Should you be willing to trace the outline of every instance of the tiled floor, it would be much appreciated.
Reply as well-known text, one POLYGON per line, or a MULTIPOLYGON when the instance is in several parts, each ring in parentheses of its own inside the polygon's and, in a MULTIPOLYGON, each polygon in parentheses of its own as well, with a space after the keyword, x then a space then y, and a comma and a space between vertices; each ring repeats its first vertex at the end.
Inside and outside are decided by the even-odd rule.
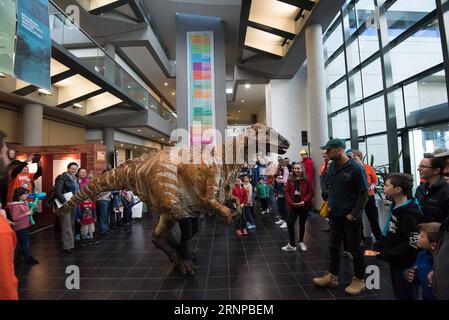
POLYGON ((244 238, 236 238, 233 228, 225 226, 220 218, 215 216, 205 218, 201 220, 200 232, 194 237, 193 244, 198 246, 199 252, 197 257, 198 271, 194 277, 183 278, 164 255, 152 245, 150 237, 155 219, 149 216, 131 226, 122 228, 107 236, 98 236, 101 245, 76 249, 76 253, 68 254, 61 251, 58 242, 59 235, 52 229, 48 229, 31 236, 32 252, 35 257, 40 260, 40 264, 30 268, 19 264, 16 271, 19 281, 21 299, 107 299, 111 300, 168 299, 218 299, 222 300, 261 299, 267 300, 290 299, 393 299, 392 292, 389 282, 388 266, 374 258, 366 258, 366 265, 373 264, 380 266, 381 281, 380 290, 366 290, 359 298, 345 296, 344 289, 351 279, 352 262, 342 257, 342 271, 340 277, 340 288, 336 290, 318 289, 313 286, 312 278, 327 270, 327 245, 328 233, 321 231, 327 223, 317 215, 308 219, 305 243, 309 246, 306 253, 284 253, 280 248, 288 242, 287 230, 282 230, 274 224, 275 218, 273 214, 256 217, 257 228, 244 238), (65 271, 68 265, 77 265, 81 271, 80 290, 67 290, 65 284, 67 275, 65 271))

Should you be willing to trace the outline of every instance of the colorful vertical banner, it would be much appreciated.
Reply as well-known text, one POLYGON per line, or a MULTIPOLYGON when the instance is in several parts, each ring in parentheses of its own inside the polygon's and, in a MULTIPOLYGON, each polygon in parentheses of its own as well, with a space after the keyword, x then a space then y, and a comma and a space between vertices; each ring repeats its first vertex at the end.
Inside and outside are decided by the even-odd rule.
POLYGON ((17 0, 17 18, 18 22, 16 52, 14 72, 16 77, 31 84, 51 91, 50 67, 51 51, 51 41, 49 23, 49 13, 48 9, 49 5, 48 0, 17 0))
POLYGON ((8 74, 13 76, 14 66, 14 46, 15 42, 16 20, 16 0, 0 0, 0 72, 8 74))
POLYGON ((190 144, 192 145, 213 143, 215 138, 213 135, 204 136, 205 131, 209 129, 215 129, 215 103, 214 80, 214 43, 213 32, 208 31, 206 32, 187 32, 188 94, 189 125, 190 131, 190 144))

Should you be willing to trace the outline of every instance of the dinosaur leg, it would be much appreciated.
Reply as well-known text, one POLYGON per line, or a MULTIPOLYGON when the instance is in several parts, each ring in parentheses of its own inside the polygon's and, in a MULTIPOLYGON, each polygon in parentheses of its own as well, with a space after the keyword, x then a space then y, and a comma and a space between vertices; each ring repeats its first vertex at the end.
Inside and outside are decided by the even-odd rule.
POLYGON ((178 252, 179 257, 184 260, 185 264, 189 264, 193 270, 197 270, 197 266, 193 264, 192 260, 193 258, 193 253, 190 247, 191 240, 196 232, 198 231, 197 222, 197 218, 186 218, 179 221, 179 225, 181 230, 181 239, 178 252))
POLYGON ((171 262, 173 262, 184 276, 189 276, 194 274, 194 269, 192 263, 182 258, 178 255, 177 248, 170 243, 171 231, 175 225, 177 221, 162 213, 152 235, 152 241, 155 247, 163 251, 167 256, 171 262))

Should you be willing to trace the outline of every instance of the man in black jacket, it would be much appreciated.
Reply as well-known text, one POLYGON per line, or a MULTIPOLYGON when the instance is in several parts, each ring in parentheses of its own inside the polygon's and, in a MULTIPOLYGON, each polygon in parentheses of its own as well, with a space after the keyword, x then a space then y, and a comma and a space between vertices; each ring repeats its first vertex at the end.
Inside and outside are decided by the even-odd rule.
POLYGON ((449 215, 449 185, 444 178, 443 173, 446 165, 446 161, 440 157, 429 156, 421 160, 418 170, 421 178, 425 179, 427 182, 419 186, 416 191, 415 196, 418 200, 422 211, 424 215, 424 222, 438 222, 442 223, 449 215))
POLYGON ((413 285, 407 281, 404 275, 405 270, 411 267, 415 260, 418 252, 418 248, 416 236, 418 235, 418 225, 422 216, 420 209, 414 198, 410 198, 412 194, 413 181, 413 177, 407 174, 398 173, 388 175, 384 187, 384 193, 394 201, 387 216, 386 226, 382 233, 383 237, 383 246, 378 257, 384 260, 390 264, 390 270, 392 285, 396 299, 401 300, 414 300, 414 294, 413 285))
MULTIPOLYGON (((56 199, 61 205, 67 201, 64 194, 71 192, 74 194, 79 191, 79 185, 76 176, 78 168, 78 163, 72 162, 67 165, 67 171, 60 175, 56 178, 53 193, 48 200, 49 203, 56 203, 56 199)), ((59 223, 61 228, 62 248, 65 251, 71 253, 75 246, 74 240, 75 226, 76 208, 69 213, 60 213, 57 207, 56 210, 59 219, 59 223)))

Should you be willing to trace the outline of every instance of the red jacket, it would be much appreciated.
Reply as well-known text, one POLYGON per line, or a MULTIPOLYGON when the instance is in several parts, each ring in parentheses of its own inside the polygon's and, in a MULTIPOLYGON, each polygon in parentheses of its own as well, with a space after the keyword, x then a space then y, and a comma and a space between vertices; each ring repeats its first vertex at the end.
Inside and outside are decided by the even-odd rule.
MULTIPOLYGON (((300 180, 300 200, 305 202, 303 209, 308 210, 311 206, 311 202, 313 197, 313 193, 311 185, 308 179, 304 179, 300 180)), ((294 194, 295 188, 294 183, 290 178, 287 182, 285 194, 288 206, 291 208, 292 205, 294 201, 294 194)))
POLYGON ((25 229, 31 226, 30 217, 31 216, 24 215, 29 211, 30 211, 29 207, 24 202, 20 201, 16 202, 7 203, 10 210, 13 222, 15 223, 14 226, 14 230, 17 231, 24 229, 25 229))
POLYGON ((240 202, 241 205, 245 205, 247 202, 247 193, 245 188, 238 186, 234 185, 232 189, 232 195, 238 198, 240 202))

